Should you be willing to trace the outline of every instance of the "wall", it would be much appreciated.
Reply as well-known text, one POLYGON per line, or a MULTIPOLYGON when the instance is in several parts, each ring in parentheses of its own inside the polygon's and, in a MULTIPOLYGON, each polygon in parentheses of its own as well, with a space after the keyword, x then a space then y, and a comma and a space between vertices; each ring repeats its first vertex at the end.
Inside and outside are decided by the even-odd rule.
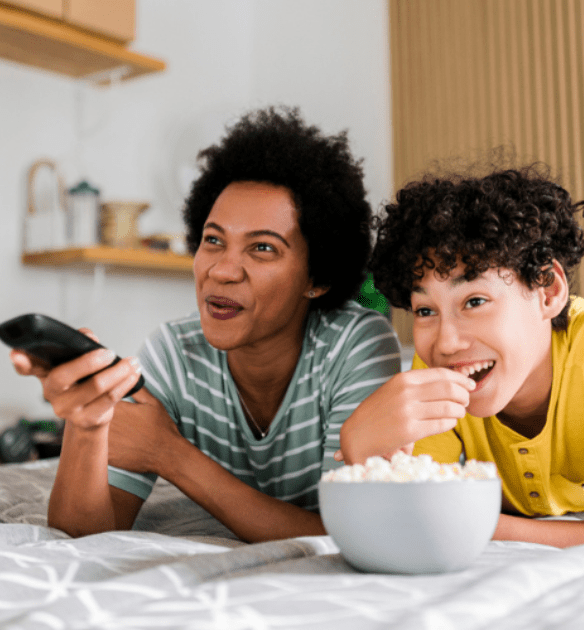
MULTIPOLYGON (((24 312, 41 312, 92 328, 104 343, 123 355, 137 352, 143 338, 162 321, 187 313, 196 307, 192 280, 108 273, 95 281, 92 273, 26 268, 19 263, 22 237, 22 218, 26 202, 26 174, 31 163, 42 156, 57 159, 68 186, 85 176, 101 190, 103 200, 146 199, 152 206, 141 218, 142 233, 181 231, 181 206, 187 181, 194 173, 194 159, 199 149, 219 138, 225 122, 236 119, 244 110, 273 103, 299 104, 307 120, 332 133, 348 127, 355 154, 365 158, 366 184, 374 207, 391 193, 388 33, 386 0, 214 0, 138 0, 136 50, 165 59, 168 71, 100 91, 51 74, 0 61, 0 305, 0 321, 24 312)), ((21 415, 46 418, 51 412, 36 381, 15 376, 4 348, 0 348, 0 427, 14 422, 21 415)))
MULTIPOLYGON (((391 0, 391 43, 394 93, 393 112, 397 123, 394 130, 395 182, 398 187, 421 172, 432 160, 458 156, 470 156, 500 145, 515 148, 518 162, 545 161, 576 200, 584 197, 584 141, 583 131, 584 97, 584 41, 581 36, 584 25, 584 2, 580 0, 514 0, 432 0, 391 0)), ((395 310, 394 323, 403 342, 412 341, 411 316, 395 310)), ((581 294, 584 287, 584 265, 581 266, 573 289, 581 294)))

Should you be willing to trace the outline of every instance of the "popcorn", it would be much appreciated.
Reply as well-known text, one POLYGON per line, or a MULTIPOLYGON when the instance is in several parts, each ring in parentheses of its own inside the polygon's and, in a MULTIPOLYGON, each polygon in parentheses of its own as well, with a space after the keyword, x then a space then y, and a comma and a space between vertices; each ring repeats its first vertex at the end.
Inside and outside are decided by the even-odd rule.
POLYGON ((494 479, 498 477, 496 466, 491 462, 482 462, 475 460, 468 460, 463 467, 459 463, 443 464, 434 461, 430 455, 411 456, 399 450, 389 461, 382 457, 369 457, 364 464, 346 465, 323 474, 321 480, 327 482, 418 482, 467 481, 494 479))

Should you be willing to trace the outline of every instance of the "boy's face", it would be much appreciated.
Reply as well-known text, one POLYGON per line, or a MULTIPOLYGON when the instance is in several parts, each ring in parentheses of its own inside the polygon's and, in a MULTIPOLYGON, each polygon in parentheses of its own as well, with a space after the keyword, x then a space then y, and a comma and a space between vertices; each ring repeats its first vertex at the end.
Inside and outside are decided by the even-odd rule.
POLYGON ((539 288, 530 290, 508 269, 490 269, 472 281, 466 281, 463 276, 463 267, 459 264, 447 278, 441 278, 432 269, 427 271, 412 293, 412 308, 414 315, 414 342, 418 355, 430 367, 447 367, 465 373, 478 382, 476 388, 470 395, 470 403, 467 410, 472 416, 487 417, 503 412, 507 417, 524 421, 546 412, 552 381, 551 343, 551 321, 544 307, 545 291, 539 288))

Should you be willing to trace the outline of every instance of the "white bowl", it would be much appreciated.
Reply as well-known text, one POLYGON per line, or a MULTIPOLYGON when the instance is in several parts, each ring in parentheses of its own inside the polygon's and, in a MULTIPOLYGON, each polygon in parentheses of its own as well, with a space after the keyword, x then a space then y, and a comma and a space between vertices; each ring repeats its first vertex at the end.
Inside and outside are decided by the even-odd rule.
POLYGON ((435 573, 461 570, 469 566, 484 549, 494 533, 501 508, 501 485, 498 479, 430 482, 342 482, 320 481, 319 486, 320 511, 325 528, 336 543, 347 562, 361 571, 385 573, 435 573))

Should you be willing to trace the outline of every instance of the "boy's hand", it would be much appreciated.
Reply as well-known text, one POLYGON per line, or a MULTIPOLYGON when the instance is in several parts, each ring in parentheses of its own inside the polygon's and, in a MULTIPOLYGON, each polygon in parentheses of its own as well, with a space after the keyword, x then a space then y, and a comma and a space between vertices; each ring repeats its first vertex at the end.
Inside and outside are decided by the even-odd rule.
POLYGON ((377 455, 388 457, 400 449, 411 449, 412 444, 421 438, 447 431, 455 427, 459 419, 465 416, 471 393, 477 385, 472 379, 447 368, 430 368, 396 374, 364 401, 359 406, 343 425, 340 433, 341 455, 335 455, 335 459, 344 459, 346 464, 363 463, 368 457, 377 455))
MULTIPOLYGON (((113 416, 113 407, 131 388, 136 382, 140 371, 138 361, 133 358, 124 359, 112 367, 108 368, 116 356, 112 350, 100 349, 91 352, 71 361, 51 369, 41 361, 19 350, 12 350, 10 356, 16 371, 21 375, 36 376, 41 382, 45 399, 50 402, 56 415, 83 429, 90 429, 110 422, 113 416), (101 370, 102 371, 81 384, 76 381, 101 370)), ((96 337, 87 329, 79 330, 97 341, 96 337)))

